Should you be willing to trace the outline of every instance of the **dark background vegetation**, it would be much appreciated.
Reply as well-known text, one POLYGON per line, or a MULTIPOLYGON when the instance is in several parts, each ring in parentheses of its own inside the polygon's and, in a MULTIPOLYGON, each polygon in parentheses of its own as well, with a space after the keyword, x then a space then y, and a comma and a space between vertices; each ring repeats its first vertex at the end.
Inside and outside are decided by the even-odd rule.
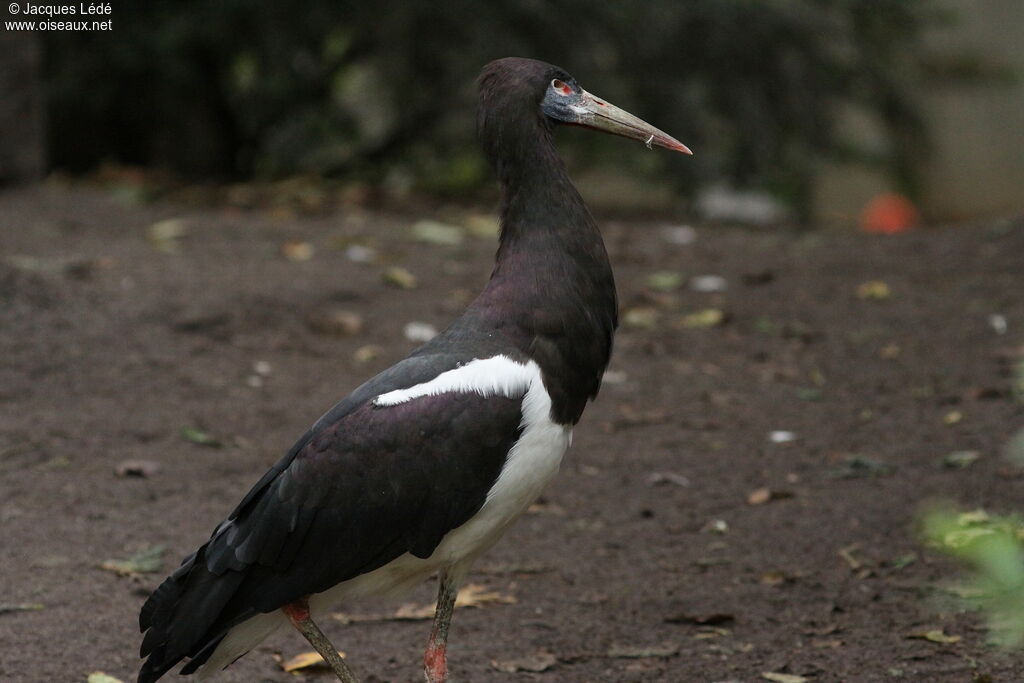
MULTIPOLYGON (((382 0, 373 3, 327 0, 309 2, 176 0, 118 4, 116 40, 104 33, 68 32, 45 34, 44 47, 50 166, 83 173, 106 161, 168 169, 192 178, 268 178, 313 173, 380 182, 389 178, 434 194, 458 195, 477 189, 490 177, 473 138, 474 77, 486 61, 508 55, 532 56, 566 67, 588 88, 663 128, 699 151, 692 163, 671 165, 671 189, 685 194, 718 178, 740 188, 764 188, 803 212, 817 166, 825 160, 857 161, 887 171, 895 187, 913 195, 916 187, 915 162, 928 148, 911 85, 936 76, 921 36, 930 25, 951 20, 930 0, 756 2, 748 0, 724 0, 594 3, 581 0, 417 3, 382 0), (836 134, 836 113, 850 104, 881 121, 888 142, 885 154, 866 150, 836 134)), ((614 149, 595 136, 564 136, 577 166, 606 164, 614 149)), ((631 173, 653 178, 675 161, 666 155, 633 155, 631 173)))

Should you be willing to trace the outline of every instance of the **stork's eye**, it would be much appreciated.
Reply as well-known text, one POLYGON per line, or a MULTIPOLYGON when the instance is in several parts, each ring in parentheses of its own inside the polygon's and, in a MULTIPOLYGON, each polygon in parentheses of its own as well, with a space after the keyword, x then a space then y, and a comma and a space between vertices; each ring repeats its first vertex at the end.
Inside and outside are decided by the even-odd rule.
POLYGON ((567 96, 573 94, 573 90, 569 85, 562 81, 558 79, 553 79, 551 83, 551 87, 557 92, 562 95, 567 96))

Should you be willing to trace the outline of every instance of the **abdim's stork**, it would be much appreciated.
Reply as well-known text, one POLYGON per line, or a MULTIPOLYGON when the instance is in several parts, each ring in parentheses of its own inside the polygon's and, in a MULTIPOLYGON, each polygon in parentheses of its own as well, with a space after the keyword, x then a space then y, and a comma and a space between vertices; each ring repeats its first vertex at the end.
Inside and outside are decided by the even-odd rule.
POLYGON ((458 586, 475 558, 489 548, 553 477, 587 401, 596 396, 611 350, 618 315, 613 277, 601 235, 554 148, 552 136, 555 123, 580 125, 690 154, 683 144, 630 114, 584 91, 566 71, 538 60, 507 58, 487 64, 480 79, 478 130, 485 151, 502 184, 501 233, 495 268, 485 289, 450 327, 399 363, 377 375, 329 410, 260 481, 200 548, 153 593, 141 610, 141 683, 153 682, 186 657, 182 674, 217 672, 251 649, 282 624, 291 622, 329 662, 341 681, 356 680, 311 618, 344 600, 403 589, 440 573, 438 604, 424 660, 427 681, 446 681, 446 639, 458 586))

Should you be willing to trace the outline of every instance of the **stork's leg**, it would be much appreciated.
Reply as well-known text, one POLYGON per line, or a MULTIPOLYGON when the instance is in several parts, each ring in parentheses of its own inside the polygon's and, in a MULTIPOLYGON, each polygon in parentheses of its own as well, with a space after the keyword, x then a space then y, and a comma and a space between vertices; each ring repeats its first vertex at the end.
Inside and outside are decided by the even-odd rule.
POLYGON ((461 571, 442 570, 439 577, 439 586, 437 604, 431 633, 424 656, 424 675, 427 683, 445 683, 448 679, 446 656, 446 647, 449 628, 462 575, 461 571))
POLYGON ((292 624, 308 641, 313 647, 329 665, 341 683, 358 683, 358 679, 353 674, 330 641, 314 622, 311 618, 308 603, 305 598, 286 605, 281 608, 292 624))

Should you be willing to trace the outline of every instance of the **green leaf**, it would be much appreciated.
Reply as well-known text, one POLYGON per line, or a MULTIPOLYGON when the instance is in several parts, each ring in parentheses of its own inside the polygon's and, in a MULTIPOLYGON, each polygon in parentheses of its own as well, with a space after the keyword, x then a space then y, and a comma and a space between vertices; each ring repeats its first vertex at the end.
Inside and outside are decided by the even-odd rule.
POLYGON ((964 469, 974 464, 980 457, 980 452, 976 451, 956 451, 946 455, 943 459, 943 465, 948 468, 953 469, 964 469))
POLYGON ((181 429, 181 436, 191 442, 201 445, 213 448, 219 448, 223 445, 221 441, 207 433, 199 429, 190 427, 185 427, 181 429))
POLYGON ((160 572, 163 564, 163 556, 167 547, 163 545, 154 545, 142 549, 125 559, 120 560, 112 559, 104 561, 100 566, 104 569, 123 575, 160 572))
POLYGON ((660 291, 669 291, 677 289, 682 285, 684 278, 681 272, 673 271, 658 271, 651 274, 647 277, 646 283, 649 288, 660 291))

